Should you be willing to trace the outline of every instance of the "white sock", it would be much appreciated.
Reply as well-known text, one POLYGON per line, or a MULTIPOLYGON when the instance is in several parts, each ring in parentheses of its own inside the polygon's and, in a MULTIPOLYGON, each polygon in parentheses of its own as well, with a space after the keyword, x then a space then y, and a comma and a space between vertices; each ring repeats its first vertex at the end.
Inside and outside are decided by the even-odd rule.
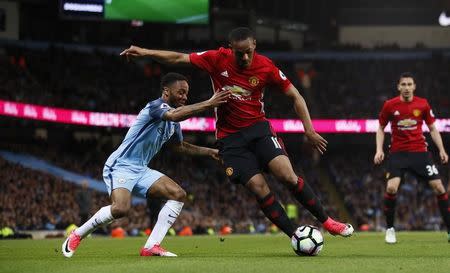
POLYGON ((172 200, 168 200, 159 213, 157 222, 154 227, 144 247, 147 248, 152 248, 156 244, 161 244, 161 243, 170 227, 171 227, 180 213, 184 203, 172 200))
POLYGON ((111 213, 111 205, 103 207, 99 210, 85 223, 81 226, 79 228, 75 229, 75 233, 83 238, 90 234, 92 232, 100 226, 105 225, 103 224, 108 224, 114 219, 111 213))

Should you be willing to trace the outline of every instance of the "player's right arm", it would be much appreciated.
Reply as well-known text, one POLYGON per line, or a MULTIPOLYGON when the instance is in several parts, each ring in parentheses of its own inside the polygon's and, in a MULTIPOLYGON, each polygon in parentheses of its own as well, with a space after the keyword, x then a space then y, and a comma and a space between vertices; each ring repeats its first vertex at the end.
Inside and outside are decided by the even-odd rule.
POLYGON ((149 57, 154 60, 160 63, 167 65, 191 65, 189 54, 182 53, 178 52, 161 50, 155 50, 143 48, 136 46, 131 45, 128 49, 126 49, 120 53, 121 56, 125 56, 128 61, 130 57, 149 57))
POLYGON ((376 153, 374 157, 374 162, 375 164, 379 164, 383 161, 385 156, 384 153, 383 149, 384 141, 385 134, 384 131, 385 126, 383 126, 380 124, 377 130, 376 135, 376 153))
POLYGON ((384 130, 386 126, 389 122, 390 116, 388 109, 388 107, 389 107, 387 102, 385 102, 381 111, 379 115, 379 126, 376 133, 376 152, 374 158, 374 163, 377 164, 381 164, 381 163, 384 159, 385 155, 383 150, 384 142, 385 135, 384 130))
POLYGON ((207 110, 213 108, 217 107, 222 104, 226 103, 231 94, 231 91, 223 91, 219 92, 215 92, 213 96, 208 100, 200 102, 195 104, 183 106, 169 110, 162 115, 162 119, 177 122, 182 121, 199 113, 207 110))

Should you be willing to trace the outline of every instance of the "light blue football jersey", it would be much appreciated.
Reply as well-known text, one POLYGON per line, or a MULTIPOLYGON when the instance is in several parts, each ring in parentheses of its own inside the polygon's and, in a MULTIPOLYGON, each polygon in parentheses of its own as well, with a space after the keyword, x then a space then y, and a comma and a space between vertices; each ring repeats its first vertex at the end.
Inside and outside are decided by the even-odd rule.
POLYGON ((175 134, 176 139, 180 142, 184 139, 178 122, 167 121, 162 119, 164 113, 172 108, 160 98, 150 102, 141 110, 132 126, 130 128, 121 144, 108 158, 105 165, 111 168, 120 162, 120 165, 147 166, 150 161, 159 151, 163 145, 175 134))

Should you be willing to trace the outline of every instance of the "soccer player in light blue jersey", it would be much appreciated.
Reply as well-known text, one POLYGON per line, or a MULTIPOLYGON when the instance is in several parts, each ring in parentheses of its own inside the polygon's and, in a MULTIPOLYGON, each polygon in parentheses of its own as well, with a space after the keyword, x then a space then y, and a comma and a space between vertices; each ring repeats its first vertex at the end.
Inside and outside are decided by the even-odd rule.
POLYGON ((101 225, 108 224, 114 220, 127 215, 131 205, 132 193, 145 198, 160 197, 168 200, 159 213, 157 222, 152 232, 140 253, 141 256, 176 256, 175 254, 165 250, 160 245, 167 232, 180 213, 187 193, 175 182, 167 176, 155 170, 148 168, 147 165, 154 156, 169 139, 174 139, 169 143, 175 146, 176 150, 186 154, 208 156, 218 160, 218 150, 194 145, 184 142, 179 122, 205 110, 213 108, 227 102, 231 92, 216 92, 209 100, 194 104, 185 106, 189 89, 188 81, 183 75, 176 73, 169 73, 162 78, 161 83, 162 96, 158 99, 150 102, 141 110, 136 120, 129 130, 120 146, 110 155, 105 164, 103 171, 104 180, 111 198, 112 204, 101 208, 94 216, 81 226, 73 231, 62 245, 62 251, 65 257, 71 257, 83 239, 101 225))

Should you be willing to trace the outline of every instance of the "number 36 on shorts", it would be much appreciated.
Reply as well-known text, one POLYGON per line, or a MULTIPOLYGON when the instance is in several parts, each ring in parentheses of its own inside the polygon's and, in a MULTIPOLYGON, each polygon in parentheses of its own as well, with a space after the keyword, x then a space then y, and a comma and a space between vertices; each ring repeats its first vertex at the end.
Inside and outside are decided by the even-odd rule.
POLYGON ((438 175, 436 174, 438 174, 438 170, 436 166, 434 164, 432 165, 426 165, 427 172, 428 176, 438 175))

